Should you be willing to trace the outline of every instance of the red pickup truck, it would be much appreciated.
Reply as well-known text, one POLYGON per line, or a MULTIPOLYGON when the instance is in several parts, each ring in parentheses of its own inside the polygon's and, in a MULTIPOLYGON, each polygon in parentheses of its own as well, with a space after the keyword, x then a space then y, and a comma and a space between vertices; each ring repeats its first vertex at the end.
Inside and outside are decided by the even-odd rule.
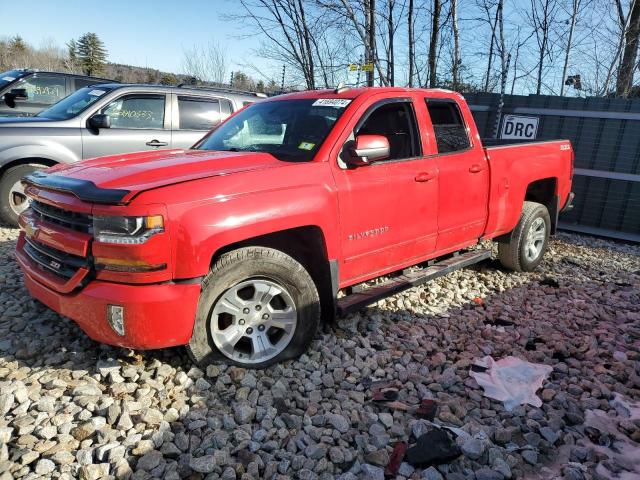
POLYGON ((29 293, 56 311, 74 320, 93 340, 139 350, 186 345, 193 359, 202 365, 218 359, 255 369, 298 356, 309 346, 320 320, 353 311, 389 295, 489 257, 489 250, 464 250, 487 238, 499 241, 499 257, 505 267, 527 272, 539 265, 561 210, 571 206, 572 148, 567 140, 484 147, 463 96, 450 91, 395 88, 365 88, 310 91, 279 96, 244 108, 207 135, 191 149, 134 153, 94 159, 37 172, 23 179, 31 204, 18 220, 22 229, 15 252, 29 293), (358 285, 374 277, 389 276, 374 287, 358 285))

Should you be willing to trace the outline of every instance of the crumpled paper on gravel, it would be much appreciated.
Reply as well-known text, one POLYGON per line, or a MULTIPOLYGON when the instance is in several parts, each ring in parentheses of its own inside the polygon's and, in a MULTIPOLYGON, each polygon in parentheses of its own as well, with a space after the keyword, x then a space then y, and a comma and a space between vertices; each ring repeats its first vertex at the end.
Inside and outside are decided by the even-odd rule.
POLYGON ((503 402, 506 410, 510 411, 517 406, 527 404, 537 407, 542 406, 542 400, 536 395, 536 391, 541 388, 544 381, 553 369, 551 366, 531 363, 516 357, 511 356, 495 361, 490 355, 475 361, 476 365, 487 369, 483 372, 470 371, 470 374, 484 390, 486 396, 503 402))

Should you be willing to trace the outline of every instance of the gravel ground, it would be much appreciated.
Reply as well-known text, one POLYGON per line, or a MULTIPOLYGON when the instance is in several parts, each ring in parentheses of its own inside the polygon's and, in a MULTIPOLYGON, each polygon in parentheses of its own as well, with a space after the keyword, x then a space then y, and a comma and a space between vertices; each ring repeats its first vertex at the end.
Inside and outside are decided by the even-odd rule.
POLYGON ((436 425, 456 427, 462 455, 448 464, 421 469, 402 462, 397 478, 493 480, 507 478, 640 478, 640 411, 623 402, 640 399, 640 247, 563 234, 555 239, 538 273, 518 275, 500 270, 495 263, 460 272, 390 298, 357 315, 345 318, 318 336, 307 356, 260 372, 215 365, 204 371, 192 367, 180 348, 154 352, 135 352, 98 345, 87 338, 70 320, 62 318, 29 298, 13 257, 17 231, 0 228, 0 480, 15 478, 162 478, 173 479, 364 478, 381 479, 396 441, 410 442, 435 426, 412 412, 371 401, 373 387, 396 386, 402 405, 417 405, 424 397, 436 400, 436 425), (542 407, 521 406, 508 413, 501 402, 488 399, 469 373, 471 362, 488 354, 497 359, 512 355, 554 367, 540 394, 542 407), (617 440, 625 445, 619 456, 606 447, 617 440))

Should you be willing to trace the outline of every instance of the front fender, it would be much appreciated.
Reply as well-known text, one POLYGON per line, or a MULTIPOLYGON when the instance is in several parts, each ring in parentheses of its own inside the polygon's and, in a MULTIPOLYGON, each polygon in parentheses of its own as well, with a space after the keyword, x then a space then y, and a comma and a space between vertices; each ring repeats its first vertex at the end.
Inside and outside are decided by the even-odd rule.
POLYGON ((79 156, 75 154, 72 150, 55 142, 45 142, 38 144, 31 144, 9 147, 0 151, 0 166, 10 163, 17 160, 32 158, 39 158, 49 160, 56 163, 72 163, 80 160, 79 156))

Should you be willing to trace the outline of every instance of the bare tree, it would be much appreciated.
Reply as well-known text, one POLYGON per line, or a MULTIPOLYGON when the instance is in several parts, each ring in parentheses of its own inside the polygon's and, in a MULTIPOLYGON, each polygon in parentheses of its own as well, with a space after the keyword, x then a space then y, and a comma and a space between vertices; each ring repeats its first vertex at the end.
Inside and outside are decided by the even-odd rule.
POLYGON ((633 0, 629 10, 627 25, 624 34, 624 49, 618 73, 616 88, 616 95, 624 97, 627 97, 630 92, 633 81, 634 73, 637 67, 636 59, 637 59, 638 46, 640 35, 640 0, 633 0))
POLYGON ((557 13, 558 4, 557 0, 530 0, 530 9, 528 13, 528 17, 530 25, 534 32, 538 47, 537 52, 536 94, 540 94, 542 90, 544 66, 545 59, 552 57, 552 46, 551 39, 552 27, 555 22, 555 17, 557 13))
POLYGON ((460 55, 460 42, 458 24, 457 4, 457 0, 451 0, 450 11, 451 11, 452 33, 454 42, 454 46, 451 73, 452 71, 452 85, 454 90, 458 90, 460 82, 459 73, 461 60, 460 55))
POLYGON ((565 82, 567 77, 567 73, 574 32, 579 11, 581 6, 582 0, 571 0, 570 21, 570 25, 567 42, 565 48, 564 60, 560 86, 560 96, 564 95, 565 82))
POLYGON ((413 88, 413 83, 415 63, 415 47, 414 24, 414 0, 409 0, 408 13, 407 15, 408 29, 408 86, 413 88))
POLYGON ((435 88, 437 84, 437 56, 438 40, 440 32, 440 18, 442 3, 441 5, 441 0, 433 0, 432 21, 431 35, 429 45, 428 63, 429 73, 429 88, 435 88))
POLYGON ((208 81, 216 83, 227 83, 228 79, 228 60, 224 50, 219 43, 213 41, 204 46, 195 45, 183 51, 182 69, 185 74, 202 81, 208 81))

